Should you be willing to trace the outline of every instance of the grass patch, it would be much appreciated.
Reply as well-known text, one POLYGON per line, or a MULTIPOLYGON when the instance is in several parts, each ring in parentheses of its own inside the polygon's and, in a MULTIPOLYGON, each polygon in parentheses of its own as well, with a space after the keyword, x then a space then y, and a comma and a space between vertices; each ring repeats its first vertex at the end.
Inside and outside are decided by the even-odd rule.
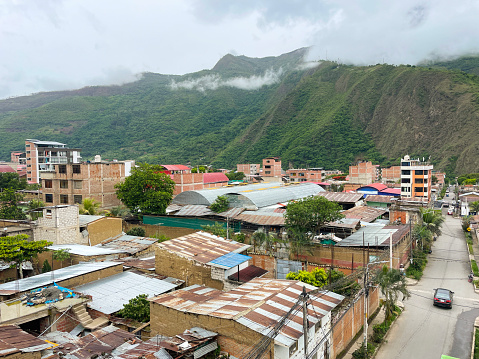
POLYGON ((423 251, 419 249, 415 249, 414 251, 413 249, 413 260, 406 270, 406 275, 411 278, 418 280, 422 277, 424 269, 425 269, 427 263, 426 252, 423 251))
POLYGON ((474 276, 479 276, 479 269, 477 264, 475 260, 471 260, 471 267, 474 274, 474 276))
POLYGON ((479 329, 476 328, 475 331, 475 341, 474 350, 474 354, 473 358, 475 359, 479 359, 479 329))

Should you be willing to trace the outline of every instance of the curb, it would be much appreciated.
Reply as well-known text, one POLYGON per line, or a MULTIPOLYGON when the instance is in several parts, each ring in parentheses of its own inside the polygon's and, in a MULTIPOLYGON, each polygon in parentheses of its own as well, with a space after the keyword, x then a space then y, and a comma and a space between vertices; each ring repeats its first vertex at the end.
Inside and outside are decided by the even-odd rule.
POLYGON ((386 343, 387 343, 387 339, 389 336, 391 331, 396 324, 397 321, 404 311, 405 309, 405 307, 403 307, 401 311, 401 312, 392 323, 389 329, 385 335, 382 342, 378 344, 374 353, 371 358, 371 359, 375 359, 381 347, 386 343))
POLYGON ((474 357, 475 339, 475 335, 476 329, 479 329, 479 317, 477 317, 474 323, 473 328, 473 337, 472 344, 471 355, 471 359, 475 358, 474 357))

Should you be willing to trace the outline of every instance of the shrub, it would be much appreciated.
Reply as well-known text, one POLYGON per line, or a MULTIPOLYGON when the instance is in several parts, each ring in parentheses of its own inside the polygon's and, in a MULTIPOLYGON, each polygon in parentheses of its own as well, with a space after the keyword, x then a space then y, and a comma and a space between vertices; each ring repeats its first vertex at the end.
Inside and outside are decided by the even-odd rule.
POLYGON ((368 342, 367 346, 367 354, 364 346, 363 344, 359 349, 355 350, 352 354, 353 358, 356 359, 371 358, 376 348, 372 343, 368 342))
POLYGON ((479 329, 476 328, 475 331, 475 341, 474 350, 474 354, 473 358, 475 359, 479 359, 479 329))
POLYGON ((52 270, 51 266, 46 258, 45 261, 43 263, 42 269, 42 273, 46 273, 51 271, 52 270))
POLYGON ((128 235, 141 237, 145 237, 146 236, 146 232, 144 228, 140 227, 135 227, 133 228, 132 228, 128 231, 125 233, 128 235))
POLYGON ((479 276, 479 269, 475 260, 471 260, 471 264, 472 270, 474 274, 474 276, 479 276))

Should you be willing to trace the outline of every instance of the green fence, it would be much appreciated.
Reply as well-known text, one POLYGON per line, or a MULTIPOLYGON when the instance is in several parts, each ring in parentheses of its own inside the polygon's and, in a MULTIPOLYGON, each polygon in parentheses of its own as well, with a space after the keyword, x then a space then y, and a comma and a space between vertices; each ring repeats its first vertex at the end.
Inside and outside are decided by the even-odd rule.
MULTIPOLYGON (((170 227, 188 228, 191 229, 201 230, 203 225, 212 225, 216 222, 220 223, 226 230, 227 226, 226 222, 215 220, 210 219, 190 218, 181 217, 159 216, 153 216, 143 215, 143 224, 154 225, 158 225, 170 227)), ((241 228, 241 224, 238 222, 230 223, 229 224, 229 228, 235 232, 240 232, 241 228)))

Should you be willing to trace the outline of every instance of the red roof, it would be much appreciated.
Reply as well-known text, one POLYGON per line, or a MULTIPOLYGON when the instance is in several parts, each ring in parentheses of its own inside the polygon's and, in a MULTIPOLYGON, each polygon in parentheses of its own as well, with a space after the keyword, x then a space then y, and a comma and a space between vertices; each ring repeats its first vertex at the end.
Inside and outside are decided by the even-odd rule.
POLYGON ((163 165, 161 166, 170 171, 179 171, 190 170, 190 168, 188 166, 184 165, 163 165))
POLYGON ((229 179, 228 178, 224 173, 216 172, 212 172, 214 173, 204 173, 203 176, 203 182, 206 183, 213 183, 228 182, 229 179))
POLYGON ((361 190, 359 189, 370 187, 375 189, 379 191, 383 191, 383 190, 388 188, 387 186, 381 183, 371 183, 373 184, 366 185, 359 188, 356 190, 361 190))
POLYGON ((1 164, 0 165, 0 173, 12 172, 16 172, 13 168, 7 165, 1 164))
POLYGON ((381 190, 382 193, 386 193, 396 195, 401 195, 401 189, 399 188, 387 188, 389 189, 381 190))

